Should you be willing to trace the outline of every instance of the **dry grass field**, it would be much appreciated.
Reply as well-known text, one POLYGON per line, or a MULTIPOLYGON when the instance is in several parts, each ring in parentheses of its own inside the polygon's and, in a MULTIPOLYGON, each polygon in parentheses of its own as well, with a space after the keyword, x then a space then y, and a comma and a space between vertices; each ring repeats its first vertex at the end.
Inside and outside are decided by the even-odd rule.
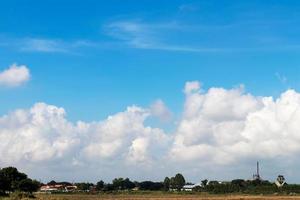
POLYGON ((117 194, 119 195, 81 195, 75 194, 77 195, 36 195, 37 199, 46 200, 115 200, 113 199, 120 200, 300 200, 300 196, 263 196, 231 195, 193 195, 159 194, 161 195, 156 194, 136 195, 125 194, 123 195, 117 194))

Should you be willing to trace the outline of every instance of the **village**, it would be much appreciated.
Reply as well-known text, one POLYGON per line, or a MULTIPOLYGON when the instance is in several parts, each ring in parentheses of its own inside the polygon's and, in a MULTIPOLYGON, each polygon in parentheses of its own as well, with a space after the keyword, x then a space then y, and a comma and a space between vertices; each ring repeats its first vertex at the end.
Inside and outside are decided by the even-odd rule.
POLYGON ((162 182, 142 181, 144 182, 131 181, 127 178, 117 178, 113 180, 111 184, 100 181, 96 184, 90 183, 79 183, 59 182, 51 181, 46 184, 41 184, 41 187, 39 188, 39 192, 44 193, 75 193, 73 192, 91 193, 115 191, 120 191, 124 190, 128 191, 151 190, 161 190, 173 192, 178 191, 188 192, 199 191, 203 191, 210 187, 214 187, 232 185, 237 185, 242 187, 248 185, 246 184, 254 183, 257 185, 261 184, 266 185, 271 184, 269 185, 275 184, 277 188, 280 188, 287 184, 283 175, 278 175, 273 184, 270 182, 261 178, 259 167, 259 162, 257 162, 256 168, 256 172, 253 176, 253 179, 251 180, 236 179, 231 181, 203 180, 201 182, 193 184, 193 183, 186 182, 184 177, 180 174, 170 178, 166 177, 164 181, 162 182))

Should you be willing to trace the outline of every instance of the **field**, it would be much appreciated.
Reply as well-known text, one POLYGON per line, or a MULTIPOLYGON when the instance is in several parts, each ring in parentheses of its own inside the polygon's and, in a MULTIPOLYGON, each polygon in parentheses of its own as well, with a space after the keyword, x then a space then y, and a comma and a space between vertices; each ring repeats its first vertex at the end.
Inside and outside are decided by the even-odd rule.
POLYGON ((249 200, 300 200, 300 196, 275 196, 277 195, 269 196, 264 196, 232 195, 202 195, 188 194, 184 195, 170 194, 142 194, 144 195, 137 194, 131 195, 133 194, 127 194, 121 195, 123 194, 111 195, 106 194, 104 195, 81 195, 77 194, 69 195, 46 195, 36 195, 37 199, 46 200, 102 200, 114 200, 112 199, 121 200, 224 200, 244 200, 242 199, 249 200))

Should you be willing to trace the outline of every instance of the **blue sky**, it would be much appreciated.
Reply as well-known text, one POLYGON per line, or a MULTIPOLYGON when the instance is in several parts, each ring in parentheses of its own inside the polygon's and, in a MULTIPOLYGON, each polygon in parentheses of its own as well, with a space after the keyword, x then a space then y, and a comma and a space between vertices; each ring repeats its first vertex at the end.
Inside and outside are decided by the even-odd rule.
POLYGON ((30 105, 37 101, 44 101, 67 108, 70 119, 98 119, 115 112, 130 104, 146 105, 157 98, 163 98, 174 110, 179 110, 183 100, 181 91, 186 80, 200 80, 206 88, 213 86, 231 87, 244 83, 246 90, 259 95, 276 95, 288 87, 298 88, 299 60, 298 56, 299 46, 299 17, 297 11, 300 5, 298 1, 174 1, 126 1, 112 1, 108 2, 88 0, 84 2, 75 1, 71 4, 67 1, 2 1, 0 9, 1 68, 5 68, 13 62, 30 66, 33 75, 31 83, 16 91, 1 91, 2 106, 0 108, 1 114, 11 109, 30 105), (39 49, 29 40, 43 40, 46 50, 39 49), (288 81, 283 85, 275 75, 286 76, 288 81), (130 30, 129 25, 139 30, 130 30))
POLYGON ((257 97, 270 96, 277 98, 288 89, 300 90, 300 59, 299 55, 300 49, 300 2, 295 0, 283 1, 239 1, 235 0, 213 1, 173 1, 133 0, 123 1, 119 0, 103 1, 90 0, 80 1, 52 0, 38 1, 30 0, 24 1, 9 0, 0 2, 0 72, 5 70, 14 63, 27 66, 30 71, 30 80, 19 87, 0 87, 0 116, 11 113, 18 109, 31 108, 37 101, 64 108, 67 113, 67 119, 74 123, 80 120, 86 122, 104 120, 109 116, 125 110, 127 106, 135 105, 147 108, 160 98, 173 114, 173 121, 163 125, 152 119, 147 120, 146 124, 161 126, 167 132, 175 131, 184 111, 184 104, 187 98, 183 91, 187 81, 198 81, 202 84, 201 89, 202 93, 213 87, 218 87, 227 89, 245 87, 245 92, 257 97))

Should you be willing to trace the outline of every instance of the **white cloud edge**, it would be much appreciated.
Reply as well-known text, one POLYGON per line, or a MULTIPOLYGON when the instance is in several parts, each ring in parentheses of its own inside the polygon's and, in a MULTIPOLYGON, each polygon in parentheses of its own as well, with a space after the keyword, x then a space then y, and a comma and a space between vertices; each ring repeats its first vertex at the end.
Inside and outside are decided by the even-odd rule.
POLYGON ((29 68, 25 65, 18 65, 15 63, 11 65, 6 69, 5 69, 2 71, 0 71, 0 86, 13 87, 17 87, 22 85, 29 81, 31 76, 29 68))

